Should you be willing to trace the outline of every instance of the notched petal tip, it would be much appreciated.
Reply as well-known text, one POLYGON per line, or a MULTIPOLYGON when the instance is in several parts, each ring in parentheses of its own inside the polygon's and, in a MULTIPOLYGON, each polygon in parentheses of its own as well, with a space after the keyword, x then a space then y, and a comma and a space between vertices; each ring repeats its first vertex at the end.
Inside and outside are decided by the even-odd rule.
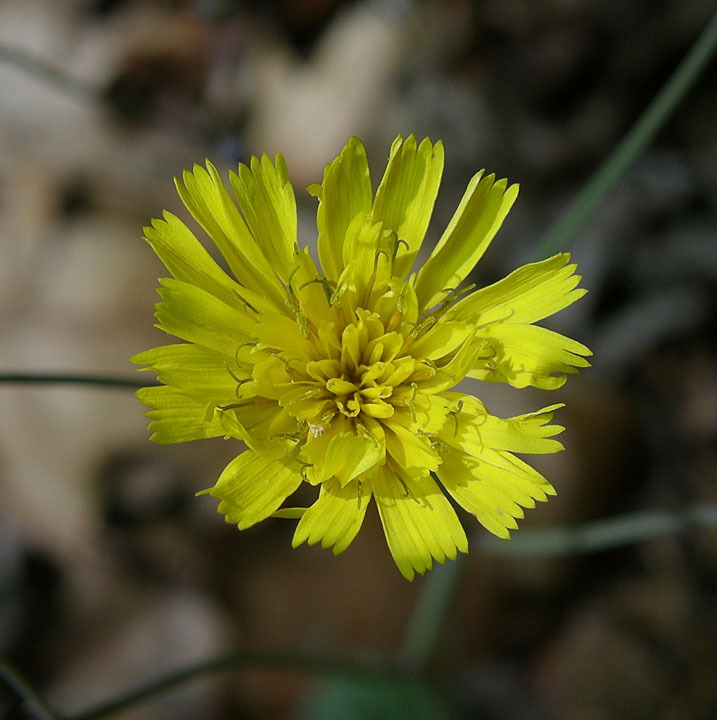
POLYGON ((320 201, 323 199, 323 189, 321 183, 311 183, 306 189, 309 195, 316 198, 320 201))

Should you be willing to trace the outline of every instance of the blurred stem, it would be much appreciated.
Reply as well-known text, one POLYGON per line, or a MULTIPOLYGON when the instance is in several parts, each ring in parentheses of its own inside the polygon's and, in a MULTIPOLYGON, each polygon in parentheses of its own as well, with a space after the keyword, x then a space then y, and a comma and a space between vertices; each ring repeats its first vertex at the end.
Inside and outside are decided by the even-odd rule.
MULTIPOLYGON (((455 561, 436 566, 425 579, 399 655, 400 664, 396 667, 378 659, 369 663, 291 653, 260 653, 240 651, 224 654, 167 674, 147 684, 73 715, 60 715, 52 710, 37 690, 9 665, 0 660, 0 675, 24 702, 34 718, 41 720, 100 720, 117 714, 201 677, 222 671, 233 671, 245 669, 285 670, 372 683, 394 682, 398 685, 411 686, 422 684, 427 664, 466 561, 466 556, 460 554, 455 561)), ((693 505, 680 512, 645 511, 592 522, 572 529, 522 530, 509 542, 488 538, 480 542, 485 551, 518 557, 546 557, 577 552, 594 552, 691 529, 717 527, 717 505, 693 505)))
POLYGON ((142 381, 106 376, 100 376, 69 373, 0 373, 0 384, 49 384, 72 385, 82 385, 135 390, 157 384, 153 381, 142 381))
MULTIPOLYGON (((582 227, 610 190, 641 154, 678 107, 709 62, 717 47, 717 14, 716 12, 677 68, 625 137, 621 140, 564 213, 547 233, 536 252, 538 258, 546 257, 568 247, 578 229, 582 227)), ((439 635, 464 563, 457 561, 436 567, 425 579, 408 625, 400 655, 401 660, 410 667, 423 670, 439 635)), ((658 533, 666 531, 660 522, 647 522, 642 518, 629 520, 621 528, 611 524, 604 528, 592 528, 592 532, 579 536, 573 531, 554 531, 558 534, 543 540, 543 547, 547 554, 567 551, 571 548, 594 549, 610 546, 619 535, 629 543, 656 529, 658 533)), ((530 542, 520 544, 524 550, 531 547, 530 542)))
POLYGON ((594 521, 572 528, 523 529, 507 542, 489 535, 481 541, 482 549, 493 554, 526 558, 552 557, 570 554, 602 551, 659 537, 688 531, 699 528, 717 528, 717 504, 691 505, 680 512, 671 512, 656 510, 647 510, 594 521))
POLYGON ((455 561, 448 561, 444 564, 435 566, 423 581, 414 609, 409 620, 399 653, 399 659, 401 666, 416 672, 423 671, 429 659, 449 607, 452 601, 466 559, 465 555, 458 553, 455 561))
MULTIPOLYGON (((521 558, 545 558, 580 553, 597 552, 669 535, 701 528, 706 529, 717 529, 717 504, 695 504, 679 512, 648 510, 593 521, 571 528, 523 529, 507 541, 483 533, 480 542, 481 549, 490 554, 521 558)), ((459 554, 456 561, 436 566, 425 579, 407 628, 399 655, 402 666, 411 672, 420 673, 424 672, 451 603, 465 562, 465 556, 459 554)))
POLYGON ((21 69, 48 84, 62 91, 79 98, 85 99, 95 99, 99 94, 98 89, 86 82, 72 77, 57 67, 46 62, 38 57, 29 54, 23 50, 0 44, 0 63, 5 63, 21 69))
POLYGON ((356 680, 385 683, 392 680, 399 684, 413 684, 417 681, 384 663, 375 662, 370 664, 325 657, 310 656, 293 653, 259 653, 240 651, 226 654, 165 675, 154 681, 80 713, 64 717, 64 720, 99 720, 116 714, 171 690, 182 686, 186 683, 202 676, 221 671, 248 669, 288 670, 325 676, 336 676, 356 680))
POLYGON ((60 720, 60 716, 53 711, 37 689, 32 686, 17 670, 5 661, 0 660, 0 676, 13 691, 23 702, 23 717, 33 718, 37 720, 60 720))
POLYGON ((717 48, 717 11, 682 61, 628 133, 618 144, 564 212, 548 231, 536 252, 536 258, 541 259, 568 248, 575 235, 601 203, 605 196, 639 157, 679 106, 708 64, 717 48))

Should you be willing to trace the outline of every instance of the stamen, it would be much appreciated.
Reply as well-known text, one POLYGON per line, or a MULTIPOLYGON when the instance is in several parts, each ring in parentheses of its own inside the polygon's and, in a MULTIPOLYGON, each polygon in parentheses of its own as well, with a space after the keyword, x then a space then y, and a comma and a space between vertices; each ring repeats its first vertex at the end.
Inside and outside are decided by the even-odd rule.
POLYGON ((404 282, 402 286, 401 285, 401 290, 397 298, 396 305, 399 313, 403 313, 403 307, 408 286, 408 284, 404 282))
POLYGON ((435 309, 426 313, 422 317, 423 321, 433 318, 437 321, 439 319, 464 295, 477 287, 475 283, 471 284, 459 290, 455 288, 444 288, 441 292, 446 293, 446 298, 439 302, 435 309))
POLYGON ((297 265, 291 272, 287 281, 287 290, 294 296, 294 292, 292 284, 293 278, 300 269, 300 266, 297 265))
POLYGON ((258 314, 258 310, 251 305, 247 300, 240 295, 236 289, 232 289, 234 293, 243 304, 245 308, 249 308, 251 310, 256 314, 258 314))
POLYGON ((336 288, 333 292, 328 303, 332 306, 336 304, 340 304, 340 300, 345 288, 343 279, 340 279, 337 284, 336 288))
MULTIPOLYGON (((401 238, 397 238, 395 243, 393 247, 392 256, 392 260, 391 258, 392 265, 395 263, 400 245, 403 244, 408 252, 410 249, 410 245, 406 240, 401 238)), ((397 237, 395 231, 390 234, 397 237)))
POLYGON ((361 503, 363 491, 362 481, 358 480, 360 481, 357 481, 357 509, 360 510, 361 508, 361 503))
POLYGON ((376 443, 376 439, 372 433, 362 423, 356 422, 355 427, 357 431, 362 437, 373 440, 376 443))
POLYGON ((385 329, 387 333, 394 331, 402 319, 403 310, 405 297, 407 292, 407 283, 403 283, 400 292, 396 299, 396 310, 393 312, 385 329))
POLYGON ((444 442, 439 439, 434 439, 430 445, 432 450, 436 451, 445 455, 449 454, 451 451, 451 447, 444 442))
POLYGON ((459 298, 468 293, 477 287, 476 283, 472 283, 467 286, 459 290, 456 288, 447 288, 442 291, 447 293, 447 297, 439 304, 449 306, 457 302, 459 298))
POLYGON ((452 416, 455 422, 454 437, 457 437, 459 429, 459 415, 463 410, 464 404, 464 400, 462 399, 457 402, 456 409, 448 411, 447 414, 452 416))
POLYGON ((313 467, 312 463, 306 462, 296 456, 298 445, 296 445, 290 453, 285 447, 285 452, 287 456, 301 465, 300 473, 305 481, 312 482, 306 474, 309 469, 313 467))
POLYGON ((431 329, 438 321, 438 317, 433 315, 427 316, 419 322, 415 324, 411 332, 414 337, 417 337, 431 329))
POLYGON ((321 388, 317 388, 315 387, 302 393, 288 401, 285 403, 289 406, 293 405, 304 400, 310 399, 320 392, 321 392, 321 388))
POLYGON ((376 277, 376 269, 375 267, 370 277, 365 289, 362 301, 362 307, 368 307, 369 303, 370 296, 374 286, 376 277))
POLYGON ((448 455, 451 451, 451 446, 443 442, 443 440, 434 440, 431 444, 431 450, 434 450, 442 455, 448 455))
POLYGON ((227 364, 225 364, 225 368, 226 370, 235 381, 239 384, 246 382, 247 379, 242 379, 238 377, 237 376, 227 364))
POLYGON ((299 271, 300 267, 296 266, 291 272, 286 284, 284 287, 288 297, 283 301, 288 307, 296 312, 300 306, 300 304, 292 285, 292 281, 295 274, 299 271))
POLYGON ((225 405, 216 405, 217 409, 223 412, 252 404, 254 402, 251 400, 247 400, 247 401, 225 405))
POLYGON ((488 322, 475 326, 476 331, 492 325, 506 322, 515 314, 515 309, 511 308, 507 314, 497 319, 492 320, 488 322))
POLYGON ((439 373, 440 371, 433 359, 429 357, 426 357, 421 360, 425 364, 433 371, 433 375, 439 373))
POLYGON ((285 367, 285 369, 288 373, 291 369, 290 364, 294 362, 301 362, 302 358, 298 357, 286 358, 279 354, 274 356, 281 360, 285 367))
POLYGON ((298 430, 292 433, 273 433, 268 435, 267 438, 270 439, 295 440, 299 440, 302 431, 298 430))
POLYGON ((403 478, 399 475, 398 476, 399 481, 404 489, 404 493, 406 497, 410 497, 414 499, 415 499, 403 478))
POLYGON ((374 260, 374 265, 373 270, 374 274, 377 272, 379 256, 383 254, 387 262, 391 262, 391 259, 386 251, 382 249, 378 249, 375 253, 374 260))
POLYGON ((422 359, 423 363, 427 365, 433 370, 435 374, 441 374, 445 375, 455 382, 455 377, 453 374, 449 373, 441 367, 438 366, 434 360, 428 357, 422 359))
POLYGON ((418 387, 416 382, 412 382, 411 385, 412 391, 412 395, 410 399, 406 400, 406 404, 410 410, 413 423, 418 423, 414 403, 417 397, 418 387))
POLYGON ((236 365, 239 366, 242 364, 239 359, 239 351, 244 347, 250 345, 256 347, 258 344, 258 338, 254 337, 249 339, 238 346, 235 352, 234 360, 236 365))
POLYGON ((299 287, 299 291, 314 283, 319 283, 322 287, 326 296, 328 302, 331 303, 333 289, 329 280, 323 275, 318 275, 317 277, 304 283, 299 287))
POLYGON ((495 347, 486 339, 484 339, 478 352, 476 359, 484 363, 487 368, 494 371, 497 368, 497 364, 494 359, 497 354, 495 347), (487 346, 490 352, 490 354, 486 356, 482 356, 483 350, 487 346))
POLYGON ((284 300, 285 305, 293 312, 298 323, 300 331, 303 336, 308 338, 310 336, 309 327, 309 322, 300 308, 300 302, 289 285, 291 295, 284 300))
POLYGON ((233 379, 237 382, 237 386, 235 389, 235 393, 237 398, 241 398, 239 391, 242 385, 252 381, 252 377, 244 378, 239 378, 232 370, 227 364, 225 367, 227 371, 233 379))

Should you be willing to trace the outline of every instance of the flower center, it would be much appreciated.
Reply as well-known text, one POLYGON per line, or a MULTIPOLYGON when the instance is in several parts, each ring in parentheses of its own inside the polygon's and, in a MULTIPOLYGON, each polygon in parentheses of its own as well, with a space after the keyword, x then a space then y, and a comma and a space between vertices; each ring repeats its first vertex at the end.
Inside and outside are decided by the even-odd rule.
POLYGON ((410 432, 433 433, 430 398, 421 390, 424 382, 441 370, 428 355, 422 336, 432 325, 435 319, 421 320, 416 316, 415 303, 403 297, 410 294, 404 282, 398 287, 388 287, 370 309, 360 306, 352 309, 347 323, 339 303, 330 320, 306 323, 308 343, 303 349, 302 357, 277 350, 269 350, 269 356, 254 365, 248 391, 257 397, 276 401, 286 415, 271 422, 271 435, 278 437, 291 437, 302 443, 327 437, 336 433, 370 434, 378 441, 383 435, 382 424, 390 428, 396 425, 410 432))
MULTIPOLYGON (((394 413, 394 408, 387 400, 392 397, 394 390, 393 386, 389 381, 395 373, 395 364, 380 361, 371 365, 359 365, 355 372, 347 376, 333 377, 327 380, 326 389, 333 394, 336 407, 340 413, 348 417, 355 417, 362 412, 377 418, 384 418, 391 417, 394 413)), ((402 359, 410 362, 409 358, 402 359)))

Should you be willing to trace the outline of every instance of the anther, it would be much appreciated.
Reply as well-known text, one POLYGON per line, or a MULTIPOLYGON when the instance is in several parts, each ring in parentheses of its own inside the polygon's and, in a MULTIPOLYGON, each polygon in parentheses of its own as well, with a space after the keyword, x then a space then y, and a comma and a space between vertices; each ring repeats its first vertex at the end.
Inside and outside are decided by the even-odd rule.
POLYGON ((310 424, 309 429, 313 437, 317 438, 324 434, 326 428, 321 424, 310 424))

